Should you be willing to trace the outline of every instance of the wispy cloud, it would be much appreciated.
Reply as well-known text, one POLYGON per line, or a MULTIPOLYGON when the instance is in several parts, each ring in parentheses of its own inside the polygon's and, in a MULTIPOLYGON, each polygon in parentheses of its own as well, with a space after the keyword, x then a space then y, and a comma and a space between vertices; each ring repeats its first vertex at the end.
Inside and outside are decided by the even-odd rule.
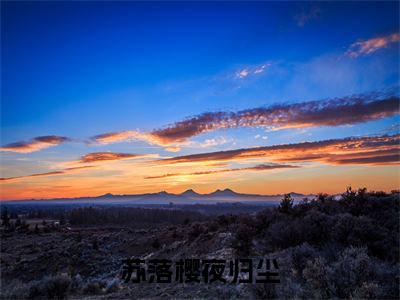
POLYGON ((111 132, 97 135, 90 138, 90 143, 108 144, 122 142, 127 142, 137 140, 144 141, 147 143, 154 145, 158 145, 163 147, 167 150, 171 152, 176 152, 180 151, 181 147, 174 143, 170 143, 161 139, 157 136, 150 133, 143 133, 138 130, 125 130, 127 131, 115 132, 111 132))
POLYGON ((314 7, 311 7, 306 10, 304 10, 295 16, 294 18, 296 22, 297 26, 302 27, 306 26, 304 25, 306 24, 312 20, 319 18, 321 14, 321 9, 318 7, 312 6, 314 7))
POLYGON ((357 41, 350 46, 346 53, 346 55, 353 58, 357 58, 357 57, 371 54, 383 48, 387 48, 389 45, 400 41, 400 33, 394 33, 389 35, 373 38, 366 40, 357 41))
POLYGON ((256 139, 261 139, 266 140, 269 138, 266 136, 262 136, 259 134, 258 134, 253 137, 256 139))
POLYGON ((52 135, 50 136, 42 136, 36 137, 29 141, 19 142, 8 144, 0 148, 0 151, 5 151, 21 153, 28 153, 38 151, 47 148, 55 146, 65 142, 70 141, 70 139, 66 137, 52 135))
POLYGON ((112 132, 101 134, 91 137, 90 141, 102 144, 108 144, 118 142, 137 140, 143 140, 151 144, 159 144, 161 143, 157 138, 152 135, 147 133, 143 133, 137 130, 125 130, 127 131, 113 132, 112 132))
POLYGON ((209 148, 218 146, 230 143, 232 144, 236 143, 234 139, 228 139, 224 137, 221 136, 221 137, 206 139, 205 140, 200 142, 196 141, 188 141, 183 144, 185 147, 192 148, 197 148, 195 149, 202 148, 209 148))
POLYGON ((267 107, 262 107, 233 112, 220 111, 216 112, 208 112, 179 121, 163 128, 154 130, 148 133, 143 133, 134 130, 101 134, 91 138, 92 141, 103 144, 134 140, 142 140, 151 144, 160 145, 171 151, 178 151, 182 145, 190 145, 187 140, 197 135, 222 129, 245 127, 267 127, 273 130, 289 128, 300 128, 322 126, 336 126, 354 124, 380 119, 398 114, 400 110, 399 106, 400 102, 399 96, 394 92, 380 92, 337 98, 291 104, 284 104, 267 107))
POLYGON ((399 97, 394 95, 380 95, 378 92, 373 94, 354 96, 325 100, 283 105, 278 105, 265 108, 257 108, 233 112, 209 112, 177 122, 165 128, 153 131, 151 135, 163 143, 182 142, 191 137, 204 133, 222 129, 241 127, 255 127, 259 126, 270 127, 277 129, 288 128, 295 128, 321 126, 335 126, 352 124, 365 122, 391 116, 399 113, 399 97))
POLYGON ((59 162, 51 166, 51 170, 63 169, 67 168, 68 169, 79 168, 83 165, 87 165, 99 167, 106 167, 107 165, 111 165, 115 168, 115 165, 112 165, 115 162, 123 160, 131 160, 140 161, 140 163, 145 162, 148 160, 160 159, 161 157, 157 154, 153 154, 149 153, 147 154, 125 153, 106 151, 108 152, 93 152, 83 155, 77 159, 59 162))
POLYGON ((81 163, 92 163, 102 161, 107 161, 118 160, 136 158, 150 157, 149 155, 135 154, 125 153, 105 152, 95 152, 93 153, 89 153, 81 157, 80 162, 81 163))
POLYGON ((54 171, 45 172, 13 177, 1 178, 0 177, 0 181, 13 181, 23 179, 27 179, 31 178, 59 175, 76 172, 87 169, 96 168, 100 166, 99 164, 114 161, 129 159, 139 159, 150 158, 154 159, 160 156, 153 154, 133 154, 127 153, 105 152, 93 152, 82 156, 79 160, 69 161, 58 163, 51 168, 57 170, 54 171))
POLYGON ((67 168, 63 170, 59 171, 54 171, 41 173, 37 173, 28 175, 19 176, 3 178, 0 178, 0 181, 7 182, 11 181, 15 181, 25 179, 27 179, 39 177, 43 177, 59 175, 64 175, 69 173, 73 173, 86 169, 93 168, 96 166, 81 166, 79 167, 75 167, 67 168))
POLYGON ((219 170, 215 170, 203 171, 188 173, 169 173, 161 175, 155 176, 151 176, 143 177, 146 179, 157 179, 169 177, 186 176, 206 175, 213 174, 221 173, 234 172, 257 171, 263 171, 277 169, 298 168, 298 166, 290 165, 275 164, 271 163, 272 164, 260 164, 252 167, 240 168, 223 169, 219 170))
POLYGON ((271 65, 271 63, 264 63, 262 64, 250 66, 243 68, 239 69, 235 74, 235 77, 239 79, 248 77, 254 75, 260 74, 266 71, 271 65))
POLYGON ((399 163, 400 144, 400 135, 395 135, 391 136, 365 137, 353 137, 341 139, 336 139, 313 142, 306 142, 294 144, 287 144, 262 147, 238 149, 234 150, 213 152, 174 157, 155 161, 159 164, 200 163, 208 162, 206 163, 229 161, 234 161, 250 159, 260 159, 282 163, 287 162, 296 163, 309 162, 318 162, 332 165, 351 164, 386 165, 399 163))
POLYGON ((158 145, 164 147, 168 151, 173 152, 177 152, 181 150, 181 147, 186 147, 207 148, 220 145, 225 144, 229 142, 226 138, 222 137, 207 139, 203 142, 185 141, 169 141, 162 138, 155 134, 151 133, 142 133, 138 131, 134 130, 129 130, 131 131, 113 132, 97 135, 89 139, 91 140, 89 141, 101 144, 107 144, 121 142, 127 142, 137 140, 141 140, 153 145, 158 145))
POLYGON ((373 151, 369 152, 352 154, 348 155, 333 155, 327 158, 327 161, 333 164, 342 165, 346 165, 350 164, 355 165, 391 165, 396 164, 396 165, 400 164, 400 148, 396 149, 377 151, 373 151))

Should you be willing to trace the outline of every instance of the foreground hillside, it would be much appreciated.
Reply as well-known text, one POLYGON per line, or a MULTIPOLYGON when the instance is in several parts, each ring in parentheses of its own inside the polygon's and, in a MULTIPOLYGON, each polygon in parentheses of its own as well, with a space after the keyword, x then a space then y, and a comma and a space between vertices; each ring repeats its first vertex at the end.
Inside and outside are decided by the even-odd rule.
POLYGON ((134 297, 199 298, 367 298, 392 299, 399 298, 399 193, 370 193, 365 190, 354 192, 349 189, 339 201, 323 194, 294 206, 290 195, 284 198, 279 207, 269 208, 255 214, 223 215, 216 217, 202 217, 199 213, 153 210, 143 210, 146 216, 132 221, 128 212, 123 213, 110 209, 81 208, 58 215, 62 224, 46 222, 33 226, 11 224, 3 228, 1 240, 1 298, 6 299, 45 298, 86 298, 90 299, 107 298, 121 299, 134 297), (122 260, 130 257, 147 259, 166 258, 177 262, 180 258, 223 259, 268 257, 278 262, 280 283, 179 283, 126 283, 121 279, 122 260))

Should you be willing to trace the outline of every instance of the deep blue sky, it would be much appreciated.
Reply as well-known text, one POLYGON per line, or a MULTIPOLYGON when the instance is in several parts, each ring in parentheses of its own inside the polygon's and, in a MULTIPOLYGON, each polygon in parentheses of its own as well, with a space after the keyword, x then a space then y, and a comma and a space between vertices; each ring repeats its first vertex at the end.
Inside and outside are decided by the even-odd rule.
MULTIPOLYGON (((378 3, 260 3, 149 3, 129 2, 111 3, 75 2, 71 3, 49 2, 7 2, 2 4, 2 127, 6 129, 43 122, 50 124, 49 116, 83 103, 91 119, 92 114, 119 113, 115 108, 119 101, 97 106, 97 112, 91 110, 104 95, 110 96, 129 90, 146 94, 154 105, 160 104, 162 111, 166 104, 160 95, 146 92, 162 84, 196 79, 214 75, 241 65, 254 64, 272 60, 283 60, 287 62, 304 61, 329 52, 342 51, 357 39, 365 39, 395 31, 398 27, 398 3, 392 2, 378 3), (320 10, 319 16, 300 27, 296 23, 296 15, 316 7, 320 10)), ((186 107, 179 115, 199 113, 197 108, 186 107)), ((142 107, 143 103, 137 103, 137 112, 147 113, 148 107, 142 107)), ((259 94, 258 98, 268 99, 269 94, 259 94)), ((236 104, 232 96, 232 108, 236 104)), ((5 131, 7 141, 10 133, 5 131)))

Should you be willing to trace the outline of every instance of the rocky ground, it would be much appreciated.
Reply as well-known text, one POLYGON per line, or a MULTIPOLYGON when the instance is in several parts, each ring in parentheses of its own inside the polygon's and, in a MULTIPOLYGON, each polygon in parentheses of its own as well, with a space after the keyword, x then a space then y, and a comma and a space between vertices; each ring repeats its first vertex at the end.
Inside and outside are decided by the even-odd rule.
POLYGON ((189 221, 185 218, 178 222, 174 216, 168 223, 116 226, 87 226, 66 224, 58 226, 26 229, 24 225, 12 231, 1 231, 1 299, 59 299, 63 298, 78 299, 184 298, 241 299, 257 298, 302 299, 399 299, 399 220, 400 210, 399 193, 367 192, 361 189, 356 192, 348 190, 339 201, 322 194, 316 199, 304 202, 294 206, 290 197, 285 197, 278 208, 268 209, 256 214, 226 215, 199 221, 189 221), (170 283, 143 283, 125 282, 121 276, 122 260, 131 257, 143 259, 147 262, 152 259, 168 259, 176 262, 181 259, 218 259, 230 260, 236 258, 252 258, 253 262, 263 257, 277 260, 279 264, 279 284, 247 283, 181 283, 174 280, 170 283))
POLYGON ((126 283, 121 278, 122 259, 133 257, 145 259, 160 258, 167 258, 175 261, 181 258, 200 258, 204 259, 219 258, 233 258, 235 254, 231 246, 233 233, 229 231, 224 231, 208 228, 209 224, 204 225, 194 224, 183 225, 178 227, 165 225, 148 228, 98 227, 62 227, 55 231, 47 233, 17 233, 3 234, 1 246, 1 273, 3 298, 19 296, 14 294, 16 286, 20 286, 19 297, 28 297, 32 286, 32 282, 43 280, 49 276, 63 276, 71 279, 72 283, 69 292, 69 298, 76 299, 87 299, 112 298, 119 299, 135 297, 143 298, 152 297, 174 297, 181 298, 189 296, 202 298, 207 297, 220 297, 227 298, 244 296, 249 294, 249 289, 246 284, 236 285, 227 285, 196 283, 192 284, 178 283, 167 284, 147 283, 126 283), (199 232, 198 226, 202 228, 199 232))

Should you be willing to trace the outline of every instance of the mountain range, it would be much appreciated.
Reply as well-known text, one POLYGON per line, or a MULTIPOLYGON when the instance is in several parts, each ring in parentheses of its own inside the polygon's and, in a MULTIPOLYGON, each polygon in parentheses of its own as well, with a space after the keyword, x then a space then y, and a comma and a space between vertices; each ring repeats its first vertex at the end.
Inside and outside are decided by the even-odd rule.
MULTIPOLYGON (((161 191, 156 193, 152 193, 125 195, 116 195, 109 193, 103 195, 92 197, 66 198, 42 199, 32 199, 9 201, 2 201, 2 203, 37 203, 39 202, 45 204, 66 204, 70 203, 81 204, 142 204, 204 204, 227 203, 234 203, 238 202, 249 203, 274 203, 278 202, 283 198, 283 194, 270 195, 248 194, 238 193, 230 189, 226 189, 222 190, 218 189, 216 191, 206 194, 201 194, 196 192, 192 189, 188 189, 182 193, 178 194, 169 193, 165 191, 161 191)), ((298 201, 306 197, 312 198, 315 195, 307 195, 291 192, 290 194, 295 201, 298 201)))

